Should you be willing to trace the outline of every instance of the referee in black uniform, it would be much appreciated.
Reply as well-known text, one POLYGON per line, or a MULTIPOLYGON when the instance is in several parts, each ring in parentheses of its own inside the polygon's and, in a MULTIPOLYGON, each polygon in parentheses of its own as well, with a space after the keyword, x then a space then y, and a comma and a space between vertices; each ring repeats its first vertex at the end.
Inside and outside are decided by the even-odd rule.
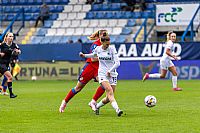
POLYGON ((7 80, 7 83, 10 95, 10 98, 14 98, 18 96, 16 95, 12 92, 12 77, 11 73, 8 69, 10 61, 11 61, 11 57, 14 55, 18 55, 22 52, 21 51, 18 46, 17 44, 13 43, 14 36, 13 33, 7 33, 5 36, 3 41, 0 46, 0 72, 1 74, 6 76, 7 80))

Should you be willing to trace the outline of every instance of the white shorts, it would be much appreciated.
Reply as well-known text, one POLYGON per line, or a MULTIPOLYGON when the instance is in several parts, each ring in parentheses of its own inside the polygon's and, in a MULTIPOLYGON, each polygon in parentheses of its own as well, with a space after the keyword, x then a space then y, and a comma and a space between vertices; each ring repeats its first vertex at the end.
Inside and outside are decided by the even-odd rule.
POLYGON ((117 85, 117 77, 111 77, 99 76, 98 79, 99 77, 99 81, 100 85, 103 81, 107 81, 111 84, 109 85, 117 85))
POLYGON ((166 70, 168 70, 168 68, 174 66, 173 62, 170 60, 160 60, 160 68, 166 70))

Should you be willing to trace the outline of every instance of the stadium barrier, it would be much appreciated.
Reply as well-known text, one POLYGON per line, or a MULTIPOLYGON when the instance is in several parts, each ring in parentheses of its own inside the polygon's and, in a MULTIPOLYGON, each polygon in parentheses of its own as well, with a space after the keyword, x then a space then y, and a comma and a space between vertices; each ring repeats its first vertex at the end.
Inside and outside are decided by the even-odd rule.
MULTIPOLYGON (((20 56, 20 61, 21 69, 20 78, 25 80, 29 79, 33 76, 37 76, 39 80, 40 79, 75 80, 78 76, 81 69, 84 65, 84 59, 79 57, 79 52, 88 53, 90 48, 90 44, 82 44, 84 45, 76 44, 71 45, 63 44, 51 44, 49 45, 20 45, 22 52, 20 56)), ((159 60, 162 55, 164 49, 165 43, 128 43, 126 44, 116 44, 111 46, 115 46, 121 61, 121 65, 118 69, 119 75, 119 79, 141 79, 144 73, 148 72, 152 73, 159 72, 159 60)), ((186 43, 176 43, 174 53, 182 59, 179 61, 174 61, 174 63, 177 67, 180 79, 200 79, 200 42, 186 43)), ((171 75, 167 74, 167 78, 170 78, 171 75)))
POLYGON ((22 80, 59 80, 76 80, 84 64, 84 62, 56 62, 52 61, 54 62, 28 62, 20 63, 21 69, 19 76, 19 79, 22 80), (36 78, 33 78, 34 77, 36 78))
MULTIPOLYGON (((78 56, 80 51, 84 53, 88 53, 90 48, 90 44, 75 44, 71 45, 67 44, 46 44, 44 45, 20 45, 21 51, 22 49, 22 54, 20 55, 20 59, 22 62, 33 61, 50 61, 54 60, 59 61, 77 61, 84 60, 78 56)), ((119 56, 121 60, 127 61, 134 60, 159 60, 164 50, 165 43, 127 43, 125 44, 119 44, 111 45, 116 47, 119 56)), ((180 43, 175 43, 175 53, 179 56, 180 56, 182 60, 199 60, 200 58, 200 42, 188 42, 186 43, 182 42, 180 43)))

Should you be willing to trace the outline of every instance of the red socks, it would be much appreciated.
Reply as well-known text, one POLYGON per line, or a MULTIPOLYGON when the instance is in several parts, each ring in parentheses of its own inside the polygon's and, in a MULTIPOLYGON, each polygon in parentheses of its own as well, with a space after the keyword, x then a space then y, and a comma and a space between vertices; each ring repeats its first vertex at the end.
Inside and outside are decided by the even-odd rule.
POLYGON ((65 100, 66 103, 68 103, 71 98, 75 95, 76 95, 76 92, 74 88, 72 88, 68 93, 64 100, 65 100))
POLYGON ((94 100, 96 101, 102 96, 105 91, 105 89, 103 89, 100 85, 96 91, 95 95, 93 97, 94 100))

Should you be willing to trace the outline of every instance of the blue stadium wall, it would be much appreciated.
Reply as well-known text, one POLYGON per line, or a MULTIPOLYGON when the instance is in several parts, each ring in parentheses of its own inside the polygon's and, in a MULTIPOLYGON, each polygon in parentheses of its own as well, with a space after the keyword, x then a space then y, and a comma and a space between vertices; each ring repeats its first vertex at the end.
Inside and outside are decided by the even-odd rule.
MULTIPOLYGON (((118 69, 119 79, 127 80, 136 79, 141 79, 144 73, 148 72, 152 73, 159 72, 159 60, 162 55, 164 48, 165 43, 128 43, 126 44, 117 44, 113 45, 117 50, 121 61, 121 65, 118 69)), ((47 44, 43 45, 20 45, 22 52, 20 56, 20 62, 36 62, 45 61, 49 62, 54 61, 64 61, 77 62, 85 59, 79 58, 79 52, 82 51, 85 53, 88 53, 91 44, 47 44)), ((177 68, 179 75, 179 79, 200 79, 200 42, 189 42, 185 43, 175 43, 175 53, 182 59, 178 61, 173 61, 177 68)), ((167 74, 167 78, 170 78, 172 76, 169 74, 167 74)))

